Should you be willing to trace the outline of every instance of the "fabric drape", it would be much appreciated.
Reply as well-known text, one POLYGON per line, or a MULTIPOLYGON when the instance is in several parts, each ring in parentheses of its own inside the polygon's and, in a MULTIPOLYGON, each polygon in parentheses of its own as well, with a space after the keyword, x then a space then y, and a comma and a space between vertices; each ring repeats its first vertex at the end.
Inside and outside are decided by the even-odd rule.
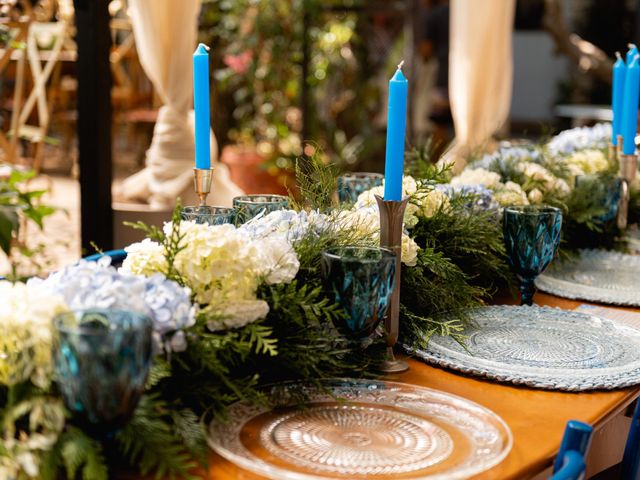
MULTIPOLYGON (((194 121, 192 107, 193 83, 192 56, 197 40, 197 20, 201 5, 200 0, 129 0, 129 15, 131 19, 139 60, 163 105, 159 111, 150 148, 146 151, 146 168, 125 180, 121 186, 120 195, 126 198, 146 202, 156 208, 171 208, 175 203, 177 197, 181 196, 184 204, 194 203, 193 182, 194 152, 194 121)), ((208 200, 212 205, 231 206, 233 196, 243 193, 231 180, 226 166, 216 162, 211 195, 208 200)), ((212 133, 212 166, 218 158, 217 143, 212 133)))
POLYGON ((465 166, 465 156, 487 147, 491 143, 492 135, 503 126, 508 117, 511 101, 513 75, 512 36, 515 7, 515 0, 451 0, 450 11, 449 95, 455 130, 455 140, 452 148, 445 157, 446 161, 454 163, 454 170, 459 171, 465 166))

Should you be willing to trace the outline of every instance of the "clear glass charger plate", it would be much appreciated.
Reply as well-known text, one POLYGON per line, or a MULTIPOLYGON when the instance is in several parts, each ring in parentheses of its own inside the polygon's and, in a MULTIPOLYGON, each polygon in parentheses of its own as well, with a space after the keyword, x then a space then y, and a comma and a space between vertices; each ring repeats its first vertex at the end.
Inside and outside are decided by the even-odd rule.
POLYGON ((273 479, 305 480, 334 478, 345 479, 452 479, 467 478, 493 467, 505 458, 512 446, 512 435, 506 423, 492 411, 466 399, 432 389, 394 382, 344 379, 322 381, 322 388, 303 383, 278 384, 269 390, 270 406, 256 406, 240 402, 229 407, 229 420, 211 422, 208 433, 208 444, 223 457, 243 468, 273 479))
POLYGON ((406 349, 410 352, 430 363, 471 374, 484 376, 495 380, 540 388, 571 391, 620 388, 640 383, 640 331, 605 319, 583 313, 555 308, 532 306, 493 306, 476 309, 471 312, 472 324, 463 333, 467 338, 464 347, 449 337, 434 336, 430 339, 427 350, 404 344, 406 349))
POLYGON ((613 304, 633 306, 640 306, 640 257, 612 251, 587 249, 581 250, 578 257, 562 261, 554 261, 546 271, 535 280, 536 287, 541 290, 561 297, 613 304))

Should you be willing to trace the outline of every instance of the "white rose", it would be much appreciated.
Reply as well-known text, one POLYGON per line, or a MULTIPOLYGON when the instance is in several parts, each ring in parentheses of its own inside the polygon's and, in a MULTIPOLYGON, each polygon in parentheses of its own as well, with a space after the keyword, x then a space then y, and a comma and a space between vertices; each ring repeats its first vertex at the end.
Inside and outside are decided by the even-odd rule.
POLYGON ((402 238, 401 255, 401 262, 408 266, 413 268, 417 263, 417 258, 419 247, 413 239, 407 235, 403 234, 402 238))
POLYGON ((427 193, 417 195, 419 204, 419 209, 420 215, 426 218, 431 218, 437 212, 442 209, 444 212, 450 211, 451 206, 448 196, 443 192, 439 190, 432 190, 427 193))
POLYGON ((528 194, 528 200, 533 204, 538 204, 542 202, 543 198, 543 193, 537 188, 532 189, 528 194))

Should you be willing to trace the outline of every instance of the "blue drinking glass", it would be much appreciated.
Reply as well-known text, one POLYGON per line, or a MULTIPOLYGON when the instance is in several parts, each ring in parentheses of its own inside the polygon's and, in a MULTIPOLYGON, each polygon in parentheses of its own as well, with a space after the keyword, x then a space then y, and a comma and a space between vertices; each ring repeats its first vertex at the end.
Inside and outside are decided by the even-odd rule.
POLYGON ((194 221, 199 224, 217 225, 234 223, 235 219, 235 211, 233 208, 210 206, 185 206, 181 212, 181 216, 182 220, 194 221))
POLYGON ((123 310, 91 309, 63 313, 54 318, 54 329, 53 356, 57 383, 67 406, 73 414, 75 421, 93 432, 107 434, 114 431, 127 422, 133 413, 144 390, 152 358, 152 338, 153 324, 149 317, 141 313, 123 310))
POLYGON ((236 211, 236 222, 238 225, 243 224, 260 214, 267 215, 272 212, 280 210, 285 210, 289 208, 289 201, 288 197, 282 195, 268 194, 258 194, 254 195, 246 195, 233 198, 233 204, 236 211))
POLYGON ((521 305, 532 305, 535 288, 534 281, 537 276, 544 271, 553 259, 559 246, 562 223, 562 213, 560 209, 550 206, 540 205, 538 206, 513 206, 504 208, 503 228, 505 245, 510 265, 520 280, 521 305))
POLYGON ((368 172, 354 172, 352 173, 348 173, 338 177, 338 195, 340 203, 354 203, 357 201, 360 194, 374 187, 383 185, 383 174, 368 172))
POLYGON ((594 223, 602 228, 617 217, 621 192, 621 179, 617 177, 609 178, 602 178, 596 175, 580 175, 575 178, 576 186, 587 184, 590 190, 592 200, 598 205, 603 207, 605 213, 592 219, 594 223))
POLYGON ((335 326, 347 335, 360 339, 368 337, 376 328, 387 312, 393 290, 396 257, 392 251, 383 248, 353 247, 336 247, 322 252, 321 266, 326 288, 333 300, 343 308, 345 313, 344 323, 335 326))

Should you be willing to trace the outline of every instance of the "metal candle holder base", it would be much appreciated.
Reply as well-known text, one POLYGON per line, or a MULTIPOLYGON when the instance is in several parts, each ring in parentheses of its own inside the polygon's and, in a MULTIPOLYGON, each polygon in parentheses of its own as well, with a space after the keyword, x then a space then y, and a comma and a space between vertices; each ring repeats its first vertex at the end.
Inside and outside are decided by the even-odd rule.
POLYGON ((385 200, 376 194, 380 217, 380 246, 392 250, 396 255, 396 266, 394 278, 394 287, 388 311, 384 319, 385 324, 387 349, 385 358, 378 368, 382 373, 398 373, 406 371, 409 367, 407 363, 401 360, 397 360, 394 355, 393 348, 398 339, 399 329, 400 290, 401 274, 401 251, 404 213, 410 197, 405 197, 399 201, 385 200))
POLYGON ((638 155, 623 155, 618 156, 619 160, 621 184, 621 192, 618 210, 617 221, 618 228, 623 229, 627 228, 628 219, 629 191, 629 186, 631 182, 633 182, 636 176, 638 160, 638 155))
POLYGON ((198 196, 200 200, 200 205, 202 206, 206 205, 206 201, 207 197, 211 190, 212 177, 213 169, 202 169, 194 168, 194 185, 195 191, 198 196))

